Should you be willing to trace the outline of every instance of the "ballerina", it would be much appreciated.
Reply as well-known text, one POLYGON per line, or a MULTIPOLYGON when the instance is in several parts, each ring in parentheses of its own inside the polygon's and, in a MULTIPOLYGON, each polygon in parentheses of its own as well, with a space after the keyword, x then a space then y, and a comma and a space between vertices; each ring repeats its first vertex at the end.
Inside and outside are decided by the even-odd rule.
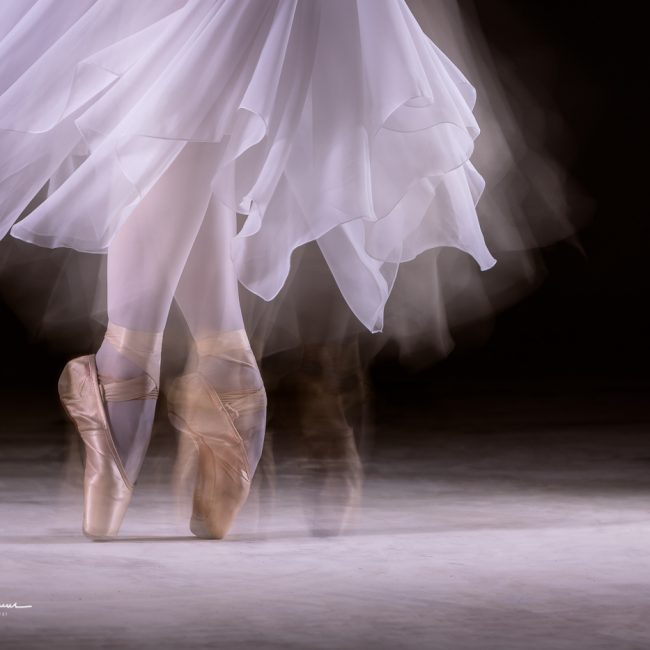
POLYGON ((117 536, 149 443, 159 387, 163 331, 173 299, 179 304, 194 340, 193 363, 169 391, 170 420, 198 451, 198 470, 190 528, 198 537, 223 538, 246 499, 262 451, 267 396, 243 321, 238 283, 268 301, 278 294, 287 279, 292 251, 308 242, 316 242, 350 310, 370 332, 382 331, 384 308, 401 264, 430 249, 449 245, 470 255, 483 271, 496 263, 485 242, 475 210, 485 182, 469 160, 479 129, 472 112, 476 97, 473 86, 421 29, 404 0, 160 0, 136 3, 112 0, 76 0, 60 5, 41 0, 18 0, 0 23, 0 232, 43 246, 107 254, 107 330, 98 351, 69 361, 58 382, 61 400, 85 445, 83 533, 94 539, 117 536), (26 216, 20 216, 36 192, 55 176, 58 180, 44 201, 26 216), (237 212, 246 218, 237 231, 237 212))

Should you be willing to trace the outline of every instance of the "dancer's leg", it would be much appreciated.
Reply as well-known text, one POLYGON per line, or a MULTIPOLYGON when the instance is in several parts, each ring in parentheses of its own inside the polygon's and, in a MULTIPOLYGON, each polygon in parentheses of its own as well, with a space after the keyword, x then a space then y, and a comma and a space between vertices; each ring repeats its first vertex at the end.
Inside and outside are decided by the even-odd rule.
POLYGON ((236 231, 236 213, 212 196, 198 234, 195 239, 178 284, 175 296, 193 336, 197 338, 215 331, 237 330, 244 327, 238 291, 238 282, 230 256, 230 243, 236 231))
MULTIPOLYGON (((230 242, 236 231, 236 216, 234 211, 219 202, 213 196, 198 234, 193 245, 177 287, 175 297, 195 341, 243 329, 244 325, 239 298, 238 281, 230 256, 230 242)), ((229 390, 254 387, 260 385, 259 372, 228 359, 207 356, 197 359, 202 373, 209 378, 217 390, 229 390)))
MULTIPOLYGON (((138 206, 112 241, 108 251, 107 279, 108 325, 106 336, 96 356, 99 376, 126 379, 147 373, 159 384, 162 334, 177 283, 204 216, 211 194, 210 182, 215 171, 217 149, 211 143, 188 143, 138 206)), ((155 399, 108 401, 107 411, 116 446, 131 480, 135 481, 149 443, 155 408, 155 399)))
MULTIPOLYGON (((187 323, 196 345, 194 351, 196 368, 219 393, 259 389, 263 385, 260 373, 245 332, 239 297, 237 277, 230 256, 230 243, 236 231, 236 213, 221 203, 213 195, 176 289, 175 297, 187 323)), ((250 434, 245 441, 249 449, 249 459, 254 470, 260 456, 265 424, 265 413, 257 412, 245 423, 241 422, 241 426, 250 434)))

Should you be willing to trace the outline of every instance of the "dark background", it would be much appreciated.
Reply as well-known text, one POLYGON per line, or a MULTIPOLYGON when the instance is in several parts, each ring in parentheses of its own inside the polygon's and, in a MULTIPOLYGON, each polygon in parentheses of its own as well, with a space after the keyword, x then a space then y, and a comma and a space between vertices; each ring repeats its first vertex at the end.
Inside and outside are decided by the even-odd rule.
POLYGON ((535 385, 553 386, 571 396, 608 394, 610 403, 624 417, 630 396, 643 398, 648 386, 648 293, 650 275, 646 266, 646 247, 650 240, 645 197, 645 165, 643 161, 646 127, 640 113, 645 107, 640 95, 645 73, 642 26, 629 3, 545 2, 523 2, 515 0, 464 1, 458 4, 477 18, 496 60, 511 68, 538 104, 561 114, 569 141, 550 138, 546 143, 550 152, 567 169, 569 177, 593 204, 590 216, 577 233, 578 248, 571 240, 557 243, 541 251, 548 274, 540 288, 498 316, 490 341, 479 349, 457 350, 425 376, 439 389, 491 392, 496 384, 514 391, 534 390, 535 385))
MULTIPOLYGON (((583 253, 573 243, 561 242, 542 250, 548 273, 541 287, 511 308, 498 315, 491 337, 480 349, 460 347, 444 361, 414 377, 386 358, 378 359, 371 371, 377 391, 401 390, 408 400, 435 395, 482 396, 488 401, 498 395, 531 399, 540 395, 554 396, 556 417, 578 411, 583 418, 633 418, 644 421, 648 378, 648 273, 645 264, 648 228, 645 194, 648 185, 644 155, 646 104, 640 98, 647 74, 644 64, 642 22, 629 3, 557 2, 524 2, 516 0, 461 1, 461 6, 473 8, 495 56, 508 62, 536 99, 562 113, 572 143, 548 141, 549 149, 567 169, 571 178, 594 205, 593 215, 577 234, 583 253)), ((4 303, 0 304, 2 358, 0 376, 5 424, 18 421, 8 413, 26 408, 32 413, 56 411, 56 379, 71 350, 54 348, 39 340, 4 303)))
MULTIPOLYGON (((642 150, 646 131, 636 111, 643 106, 640 98, 643 58, 639 47, 643 37, 629 3, 545 2, 523 2, 500 0, 496 2, 478 2, 474 5, 486 35, 494 49, 514 63, 522 80, 530 79, 530 90, 542 92, 560 111, 573 137, 575 154, 564 162, 572 178, 595 200, 595 211, 589 224, 577 234, 586 256, 561 243, 543 252, 550 274, 541 290, 502 316, 490 352, 502 363, 529 366, 531 370, 597 375, 605 381, 644 381, 648 361, 646 300, 649 274, 645 262, 649 230, 645 205, 642 150), (555 65, 550 69, 545 63, 550 59, 555 65)), ((555 143, 561 157, 562 143, 555 143)))

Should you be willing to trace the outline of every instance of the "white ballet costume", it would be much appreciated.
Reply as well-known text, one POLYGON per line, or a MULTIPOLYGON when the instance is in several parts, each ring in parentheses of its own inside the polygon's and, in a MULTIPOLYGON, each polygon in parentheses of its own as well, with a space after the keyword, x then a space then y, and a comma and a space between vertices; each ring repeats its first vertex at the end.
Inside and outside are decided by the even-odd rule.
MULTIPOLYGON (((381 329, 383 309, 400 264, 433 247, 452 246, 468 252, 484 270, 495 263, 484 242, 475 210, 484 182, 469 160, 479 129, 472 113, 476 93, 465 77, 423 32, 403 0, 158 0, 133 3, 127 0, 14 0, 0 18, 0 231, 40 245, 105 253, 115 235, 188 142, 216 143, 211 187, 216 199, 247 217, 232 242, 231 253, 239 281, 266 300, 277 294, 287 276, 292 249, 315 239, 351 309, 372 332, 381 329), (24 220, 14 223, 36 192, 75 155, 84 161, 24 220)), ((172 227, 182 231, 184 215, 178 214, 172 227)))
MULTIPOLYGON (((482 270, 496 263, 485 243, 475 210, 485 183, 470 161, 479 128, 473 114, 476 96, 473 86, 422 30, 403 0, 36 0, 10 0, 0 14, 0 232, 42 246, 108 254, 108 320, 127 337, 124 348, 115 343, 120 337, 108 334, 97 356, 97 368, 106 376, 124 380, 144 372, 158 382, 161 337, 171 302, 175 297, 196 340, 243 328, 236 283, 269 301, 278 294, 288 276, 292 251, 308 242, 316 242, 350 310, 371 333, 382 330, 384 309, 400 264, 436 247, 454 247, 471 255, 482 270), (21 219, 25 208, 49 180, 48 197, 21 219), (244 216, 237 232, 236 213, 244 216)), ((128 458, 133 436, 147 437, 153 415, 152 404, 145 400, 111 401, 109 412, 130 477, 134 481, 147 443, 137 444, 136 458, 128 458)), ((203 371, 225 390, 245 389, 255 378, 218 379, 234 369, 206 357, 203 371)))

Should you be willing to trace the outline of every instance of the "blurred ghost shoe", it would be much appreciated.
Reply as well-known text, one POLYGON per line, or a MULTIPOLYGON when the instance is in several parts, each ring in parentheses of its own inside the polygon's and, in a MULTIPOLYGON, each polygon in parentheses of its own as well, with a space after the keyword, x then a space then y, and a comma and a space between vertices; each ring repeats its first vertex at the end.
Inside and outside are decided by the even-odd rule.
POLYGON ((350 346, 339 343, 305 346, 303 350, 303 362, 297 387, 300 400, 300 430, 303 453, 302 492, 303 504, 311 532, 316 536, 339 535, 348 528, 361 502, 363 479, 363 467, 358 451, 353 428, 349 424, 347 413, 349 406, 358 400, 362 387, 362 373, 356 372, 358 364, 350 362, 356 357, 350 354, 350 346))

